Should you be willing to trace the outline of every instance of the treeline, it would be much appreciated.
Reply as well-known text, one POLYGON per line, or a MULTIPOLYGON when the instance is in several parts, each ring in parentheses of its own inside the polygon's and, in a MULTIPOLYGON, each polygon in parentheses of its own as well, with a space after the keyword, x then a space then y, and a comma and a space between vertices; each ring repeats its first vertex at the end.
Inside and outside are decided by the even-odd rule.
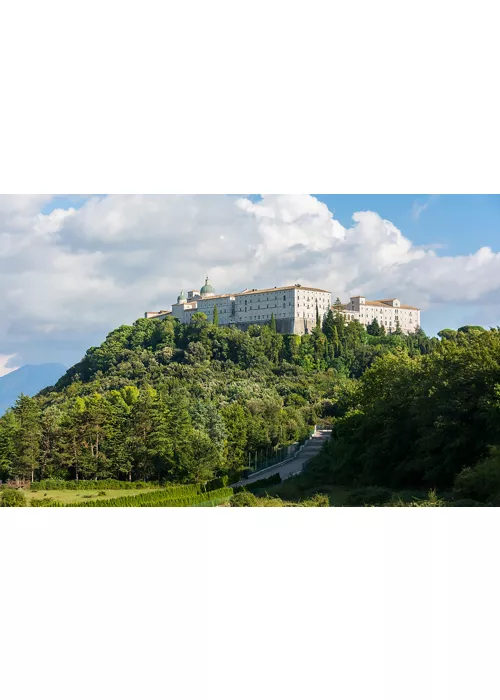
POLYGON ((445 330, 440 333, 442 340, 429 355, 411 357, 407 352, 399 351, 379 357, 364 374, 351 392, 349 410, 334 420, 332 437, 322 454, 311 462, 307 475, 318 483, 342 484, 352 487, 387 487, 391 489, 437 489, 458 499, 469 499, 500 504, 500 329, 487 330, 477 327, 465 327, 455 331, 445 330))
POLYGON ((312 333, 303 337, 278 335, 274 319, 269 326, 252 326, 247 332, 219 326, 197 313, 191 325, 182 325, 173 319, 141 319, 132 326, 122 326, 111 333, 100 347, 89 348, 84 358, 55 385, 34 398, 21 396, 14 407, 0 419, 0 479, 39 481, 45 479, 148 481, 187 483, 203 483, 218 476, 238 476, 256 458, 272 457, 278 450, 307 436, 315 422, 343 414, 349 407, 357 378, 379 358, 400 353, 411 359, 430 352, 440 341, 428 338, 422 331, 406 337, 399 331, 389 336, 379 335, 380 329, 372 328, 370 334, 356 321, 346 324, 341 315, 330 312, 322 323, 318 321, 312 333))

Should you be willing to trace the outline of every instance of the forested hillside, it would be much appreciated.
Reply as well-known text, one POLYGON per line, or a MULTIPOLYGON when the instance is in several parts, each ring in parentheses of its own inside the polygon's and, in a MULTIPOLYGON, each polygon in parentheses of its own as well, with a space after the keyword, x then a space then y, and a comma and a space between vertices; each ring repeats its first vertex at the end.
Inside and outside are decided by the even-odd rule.
POLYGON ((303 484, 332 484, 359 488, 360 498, 378 503, 391 500, 391 493, 398 490, 435 490, 471 506, 476 502, 500 505, 500 330, 465 327, 458 331, 444 330, 439 334, 443 340, 426 356, 411 355, 402 349, 379 358, 352 387, 349 408, 334 421, 332 437, 322 454, 313 461, 302 478, 303 484))
MULTIPOLYGON (((302 337, 278 335, 273 320, 269 326, 252 326, 247 332, 220 326, 197 313, 191 326, 180 325, 173 319, 142 319, 114 330, 100 347, 90 348, 83 359, 63 376, 58 383, 33 399, 21 395, 15 406, 0 419, 0 476, 1 480, 84 479, 154 480, 159 482, 202 483, 225 474, 236 479, 254 458, 275 455, 282 447, 306 437, 317 421, 355 421, 367 382, 358 378, 382 372, 381 367, 420 367, 421 357, 440 345, 438 339, 430 339, 421 331, 409 337, 398 332, 386 337, 381 328, 372 326, 369 333, 356 321, 346 325, 341 317, 331 313, 311 334, 302 337), (379 366, 368 375, 363 375, 379 357, 379 366)), ((403 454, 389 444, 391 465, 403 454)), ((349 422, 339 424, 339 430, 352 430, 349 422)), ((365 457, 358 455, 353 463, 360 464, 365 457)))

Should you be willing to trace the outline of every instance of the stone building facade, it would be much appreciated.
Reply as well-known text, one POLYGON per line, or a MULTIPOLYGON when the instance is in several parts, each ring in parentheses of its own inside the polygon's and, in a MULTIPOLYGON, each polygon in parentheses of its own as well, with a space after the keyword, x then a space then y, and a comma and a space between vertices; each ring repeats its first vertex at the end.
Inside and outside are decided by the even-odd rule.
POLYGON ((271 321, 273 314, 276 321, 277 330, 282 333, 301 335, 312 331, 316 323, 316 313, 318 312, 321 322, 331 306, 331 294, 326 290, 296 284, 288 286, 263 289, 246 289, 239 293, 231 294, 217 294, 206 278, 205 284, 198 292, 192 291, 186 296, 182 291, 171 311, 146 312, 145 318, 162 318, 171 315, 183 323, 190 323, 193 313, 203 312, 209 320, 213 319, 214 307, 217 306, 219 321, 219 326, 230 325, 245 329, 252 325, 266 325, 271 321))
POLYGON ((366 327, 370 323, 376 318, 381 326, 382 324, 387 332, 394 332, 399 324, 400 329, 405 333, 410 333, 414 332, 420 328, 420 309, 409 305, 401 304, 400 300, 396 298, 371 301, 362 296, 351 297, 349 303, 343 305, 339 311, 345 316, 347 321, 356 319, 366 327))
POLYGON ((331 307, 331 293, 326 290, 297 284, 287 286, 262 289, 246 289, 241 292, 232 294, 217 294, 207 278, 199 291, 193 289, 186 294, 182 291, 170 310, 144 313, 146 318, 164 318, 171 315, 184 324, 190 323, 194 313, 203 312, 211 322, 216 305, 220 326, 235 326, 244 330, 253 324, 264 325, 269 323, 274 315, 279 333, 301 335, 311 332, 315 326, 317 312, 322 322, 330 307, 343 314, 347 321, 355 319, 367 326, 375 317, 388 332, 393 332, 399 326, 404 333, 413 332, 420 327, 420 309, 402 304, 398 298, 370 301, 362 296, 351 297, 349 304, 331 307))

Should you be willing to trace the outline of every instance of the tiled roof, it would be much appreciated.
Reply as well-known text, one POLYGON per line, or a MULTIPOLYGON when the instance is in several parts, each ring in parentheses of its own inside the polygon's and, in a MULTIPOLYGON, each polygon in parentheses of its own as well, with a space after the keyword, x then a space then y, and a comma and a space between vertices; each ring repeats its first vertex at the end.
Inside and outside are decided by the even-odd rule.
POLYGON ((305 286, 299 285, 291 285, 287 286, 277 287, 272 288, 262 289, 258 289, 246 290, 234 296, 244 296, 252 294, 266 293, 280 291, 296 289, 301 290, 318 292, 330 294, 327 290, 305 286))
MULTIPOLYGON (((392 306, 392 304, 388 303, 391 300, 382 300, 370 301, 366 300, 364 305, 380 307, 384 307, 397 309, 397 308, 413 310, 421 310, 417 307, 409 306, 410 305, 401 304, 397 307, 392 306)), ((343 308, 351 310, 347 308, 350 306, 350 303, 343 305, 343 308)))

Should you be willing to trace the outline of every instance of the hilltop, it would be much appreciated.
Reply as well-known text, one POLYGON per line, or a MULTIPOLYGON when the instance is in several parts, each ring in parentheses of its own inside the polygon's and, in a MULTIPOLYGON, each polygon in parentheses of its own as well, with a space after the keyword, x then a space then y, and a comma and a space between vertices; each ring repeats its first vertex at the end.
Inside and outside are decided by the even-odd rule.
POLYGON ((246 331, 214 325, 199 313, 190 325, 181 325, 174 319, 140 319, 132 326, 123 326, 111 332, 101 346, 90 348, 82 360, 64 374, 54 387, 45 390, 35 399, 24 398, 0 423, 0 439, 4 443, 3 476, 26 478, 85 478, 152 479, 186 483, 200 482, 226 475, 236 479, 248 466, 277 454, 282 448, 307 436, 318 421, 327 421, 345 409, 355 381, 378 356, 400 350, 414 355, 426 352, 437 342, 421 332, 413 335, 372 336, 356 321, 346 325, 344 319, 329 314, 321 327, 302 337, 280 335, 272 325, 251 327, 246 331))

